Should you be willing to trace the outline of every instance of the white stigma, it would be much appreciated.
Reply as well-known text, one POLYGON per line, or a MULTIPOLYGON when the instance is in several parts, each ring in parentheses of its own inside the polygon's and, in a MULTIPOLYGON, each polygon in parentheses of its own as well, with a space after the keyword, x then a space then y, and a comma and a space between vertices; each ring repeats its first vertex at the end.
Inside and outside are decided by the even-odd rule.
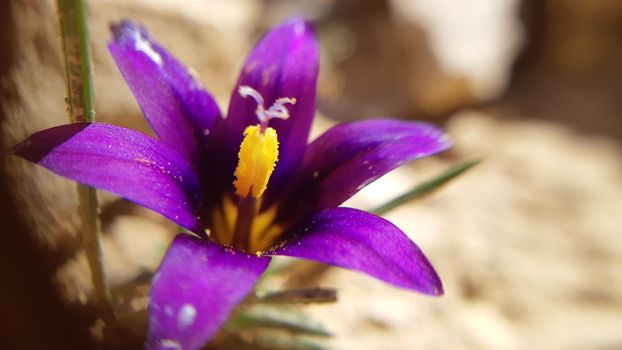
POLYGON ((276 99, 272 105, 266 110, 264 106, 264 100, 261 94, 254 89, 245 85, 239 86, 238 92, 243 98, 250 97, 254 99, 257 104, 257 107, 255 111, 256 116, 262 124, 267 124, 272 119, 282 119, 284 120, 289 118, 289 112, 285 104, 296 105, 296 98, 284 97, 276 99))

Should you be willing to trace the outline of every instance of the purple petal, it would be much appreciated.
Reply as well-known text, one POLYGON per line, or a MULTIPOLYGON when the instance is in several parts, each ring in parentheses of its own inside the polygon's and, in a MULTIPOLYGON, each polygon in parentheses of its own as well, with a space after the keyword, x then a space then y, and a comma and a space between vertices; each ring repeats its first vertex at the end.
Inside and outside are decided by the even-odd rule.
POLYGON ((283 206, 287 215, 294 213, 305 215, 320 209, 338 206, 361 189, 390 171, 407 162, 443 151, 452 145, 447 136, 438 128, 429 124, 385 119, 371 120, 340 124, 329 130, 309 145, 301 165, 301 171, 296 177, 298 182, 283 206))
POLYGON ((175 239, 162 262, 153 280, 150 295, 148 340, 147 349, 166 349, 168 344, 170 349, 178 349, 189 350, 198 349, 207 342, 227 319, 231 311, 246 295, 269 264, 270 259, 231 250, 208 241, 184 234, 179 234, 175 239))
POLYGON ((188 229, 197 229, 199 225, 196 211, 200 196, 200 187, 195 174, 186 160, 168 146, 144 134, 125 128, 103 124, 78 123, 51 128, 34 134, 14 149, 15 154, 45 167, 58 174, 76 181, 109 191, 156 211, 188 229))
POLYGON ((189 159, 198 160, 197 151, 206 144, 207 135, 213 124, 221 115, 216 103, 210 95, 181 63, 151 39, 145 29, 130 21, 124 21, 111 27, 115 38, 108 47, 119 68, 150 124, 158 137, 189 159))
POLYGON ((291 232, 292 239, 268 254, 273 255, 282 255, 313 260, 365 273, 396 286, 438 296, 443 293, 441 281, 431 265, 419 248, 398 228, 387 220, 366 212, 349 208, 332 208, 320 211, 311 216, 291 232))
MULTIPOLYGON (((262 95, 267 109, 277 98, 288 97, 297 99, 295 105, 287 105, 290 115, 288 120, 273 119, 269 125, 276 129, 279 137, 279 159, 270 184, 278 183, 282 178, 287 177, 301 158, 307 143, 310 129, 315 110, 316 85, 319 66, 318 51, 318 43, 314 32, 309 23, 299 19, 294 19, 275 28, 264 36, 257 44, 247 58, 231 98, 226 125, 226 141, 230 146, 228 150, 229 158, 237 161, 237 154, 245 126, 259 124, 255 111, 257 104, 252 98, 242 98, 237 91, 240 86, 250 86, 262 95)), ((272 185, 267 189, 276 187, 272 185)), ((228 166, 234 167, 235 163, 228 166)))

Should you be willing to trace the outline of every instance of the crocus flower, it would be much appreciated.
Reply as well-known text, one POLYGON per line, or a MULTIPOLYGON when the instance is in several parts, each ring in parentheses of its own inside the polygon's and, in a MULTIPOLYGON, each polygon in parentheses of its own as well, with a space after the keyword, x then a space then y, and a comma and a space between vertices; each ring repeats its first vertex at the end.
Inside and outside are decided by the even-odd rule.
POLYGON ((216 103, 191 72, 152 39, 142 27, 128 21, 111 26, 115 38, 109 45, 110 51, 157 137, 152 137, 130 129, 99 123, 78 123, 56 127, 36 133, 15 148, 16 154, 75 181, 109 191, 158 212, 194 234, 180 234, 174 239, 153 279, 150 294, 148 337, 146 347, 150 349, 197 349, 206 343, 226 320, 233 308, 245 297, 268 266, 271 256, 280 255, 313 260, 365 273, 395 286, 433 295, 442 294, 442 285, 434 269, 418 247, 398 228, 384 219, 364 211, 338 206, 366 185, 406 162, 445 150, 450 143, 442 131, 428 124, 384 119, 367 120, 337 125, 309 144, 308 139, 314 113, 318 70, 318 44, 313 29, 303 20, 293 19, 275 28, 263 37, 248 56, 233 92, 226 118, 222 116, 216 103))

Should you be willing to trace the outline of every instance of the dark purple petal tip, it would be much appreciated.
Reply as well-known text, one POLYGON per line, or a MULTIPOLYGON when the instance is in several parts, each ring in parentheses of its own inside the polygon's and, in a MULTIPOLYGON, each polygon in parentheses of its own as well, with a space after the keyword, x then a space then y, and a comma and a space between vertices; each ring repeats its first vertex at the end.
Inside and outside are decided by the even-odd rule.
POLYGON ((13 153, 18 156, 35 163, 37 163, 44 157, 52 151, 91 125, 90 123, 75 123, 41 131, 34 134, 22 142, 13 147, 13 153))
POLYGON ((342 207, 322 210, 314 214, 290 232, 292 238, 280 247, 270 252, 271 255, 282 255, 307 259, 362 272, 399 287, 417 291, 431 295, 443 295, 443 288, 440 279, 431 264, 417 245, 413 242, 397 227, 385 219, 360 210, 342 207))
POLYGON ((267 267, 270 261, 269 257, 260 257, 239 252, 217 245, 208 240, 180 233, 173 242, 154 277, 150 293, 149 322, 147 349, 178 349, 189 350, 200 349, 216 332, 227 319, 231 311, 244 298, 267 267))
POLYGON ((187 161, 167 145, 146 135, 133 130, 111 125, 96 123, 76 123, 52 128, 35 133, 23 142, 14 147, 15 154, 40 165, 60 175, 85 184, 109 191, 153 210, 169 218, 183 227, 193 230, 199 228, 196 210, 201 200, 201 189, 196 174, 187 161))
POLYGON ((134 43, 138 40, 142 38, 146 39, 150 39, 147 30, 143 26, 136 23, 130 20, 124 19, 117 23, 110 23, 110 29, 113 35, 113 40, 118 43, 123 44, 130 43, 134 43))
POLYGON ((170 145, 192 162, 203 158, 202 147, 207 141, 207 136, 214 123, 221 115, 216 102, 184 65, 152 39, 142 26, 131 21, 125 20, 110 26, 114 39, 108 46, 115 61, 151 126, 160 139, 170 145))

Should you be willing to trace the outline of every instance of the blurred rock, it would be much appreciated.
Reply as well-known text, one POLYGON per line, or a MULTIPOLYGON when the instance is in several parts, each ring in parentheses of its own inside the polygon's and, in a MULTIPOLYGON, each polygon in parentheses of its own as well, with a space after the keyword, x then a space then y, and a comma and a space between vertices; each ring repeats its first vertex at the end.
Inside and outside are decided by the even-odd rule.
POLYGON ((523 7, 523 16, 527 31, 527 42, 526 49, 517 64, 511 88, 502 100, 504 107, 513 109, 522 116, 556 121, 573 125, 585 132, 609 135, 622 140, 622 121, 620 114, 622 107, 619 91, 622 84, 622 32, 619 27, 622 22, 622 2, 603 0, 592 1, 536 0, 525 0, 523 7))
POLYGON ((509 83, 511 69, 522 43, 522 27, 518 16, 520 0, 482 0, 459 2, 448 0, 391 0, 393 11, 397 17, 420 26, 425 30, 432 52, 447 75, 465 78, 472 95, 479 100, 489 100, 502 94, 509 83))
POLYGON ((525 1, 525 19, 529 25, 530 43, 528 53, 534 61, 538 59, 538 64, 544 65, 554 73, 580 78, 596 73, 613 65, 620 67, 620 58, 622 54, 620 38, 622 34, 619 25, 622 18, 622 3, 617 1, 600 0, 586 1, 544 0, 546 1, 525 1))
POLYGON ((432 118, 464 105, 473 103, 473 96, 464 78, 448 74, 438 63, 430 49, 428 35, 419 23, 408 22, 395 15, 387 1, 375 0, 362 3, 358 1, 339 1, 317 22, 323 50, 323 57, 320 82, 320 108, 326 115, 342 119, 357 119, 389 115, 406 118, 432 118))
POLYGON ((495 1, 482 0, 459 3, 448 1, 396 1, 375 0, 363 3, 356 1, 339 1, 317 21, 324 49, 323 74, 320 84, 321 107, 327 115, 350 119, 386 115, 408 118, 433 119, 465 106, 481 103, 500 96, 506 89, 514 61, 522 42, 521 27, 518 21, 518 0, 495 1))

